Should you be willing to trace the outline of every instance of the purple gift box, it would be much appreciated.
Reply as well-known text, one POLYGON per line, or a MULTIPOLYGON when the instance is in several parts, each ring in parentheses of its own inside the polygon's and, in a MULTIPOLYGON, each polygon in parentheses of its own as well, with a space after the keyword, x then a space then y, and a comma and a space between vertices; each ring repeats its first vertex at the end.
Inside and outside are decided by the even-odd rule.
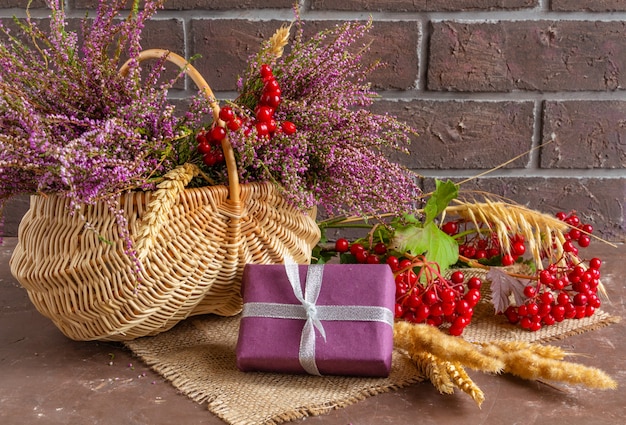
POLYGON ((242 286, 242 292, 244 304, 236 352, 238 368, 243 371, 254 371, 383 377, 389 376, 393 346, 393 314, 395 303, 395 287, 393 274, 387 265, 344 264, 306 265, 249 265, 244 268, 242 286))

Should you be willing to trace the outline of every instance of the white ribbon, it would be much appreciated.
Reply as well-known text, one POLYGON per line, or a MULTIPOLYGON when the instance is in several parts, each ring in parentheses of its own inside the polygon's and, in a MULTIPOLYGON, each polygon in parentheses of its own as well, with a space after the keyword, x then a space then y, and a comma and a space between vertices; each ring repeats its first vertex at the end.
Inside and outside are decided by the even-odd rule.
POLYGON ((385 323, 393 327, 394 319, 393 312, 388 308, 377 306, 370 306, 316 305, 322 284, 324 265, 309 265, 305 285, 305 291, 303 296, 299 274, 299 268, 297 264, 289 262, 285 264, 287 276, 295 296, 301 304, 289 304, 258 302, 244 303, 242 317, 282 318, 306 320, 301 335, 299 351, 299 360, 301 365, 307 373, 314 375, 320 375, 315 359, 316 336, 315 329, 319 331, 326 343, 326 334, 321 321, 375 321, 385 323))

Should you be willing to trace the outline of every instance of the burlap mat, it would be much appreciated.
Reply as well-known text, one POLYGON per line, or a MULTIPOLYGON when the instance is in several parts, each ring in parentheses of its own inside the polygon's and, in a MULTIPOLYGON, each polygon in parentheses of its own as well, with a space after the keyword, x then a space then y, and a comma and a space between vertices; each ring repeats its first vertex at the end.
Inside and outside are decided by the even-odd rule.
MULTIPOLYGON (((146 337, 125 343, 134 353, 186 395, 199 403, 208 403, 208 409, 227 423, 233 425, 277 424, 304 417, 321 414, 356 402, 370 396, 410 385, 422 380, 413 365, 401 354, 394 352, 391 375, 386 378, 322 377, 259 373, 242 373, 236 367, 235 349, 238 333, 239 317, 226 318, 208 315, 187 319, 169 331, 153 337, 146 337)), ((477 307, 472 324, 465 329, 463 337, 469 341, 482 342, 497 340, 517 340, 544 342, 602 327, 619 320, 602 311, 597 311, 593 317, 576 320, 566 320, 555 326, 543 328, 537 332, 528 332, 509 324, 503 316, 496 316, 490 304, 482 301, 477 307)))

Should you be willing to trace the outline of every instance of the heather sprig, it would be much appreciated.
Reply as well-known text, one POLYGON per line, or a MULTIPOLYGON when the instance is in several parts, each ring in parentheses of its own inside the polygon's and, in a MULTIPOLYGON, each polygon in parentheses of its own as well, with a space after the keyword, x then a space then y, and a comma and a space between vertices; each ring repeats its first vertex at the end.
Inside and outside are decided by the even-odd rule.
POLYGON ((263 43, 261 51, 251 58, 246 73, 238 82, 239 96, 236 102, 244 111, 254 111, 264 84, 258 74, 262 63, 269 63, 280 86, 283 101, 275 113, 277 121, 289 120, 297 125, 297 133, 288 137, 281 135, 272 137, 269 143, 259 142, 252 125, 242 132, 231 133, 230 139, 239 157, 240 175, 244 181, 269 180, 277 182, 283 190, 283 195, 293 203, 305 208, 317 205, 334 214, 376 215, 385 212, 399 213, 412 210, 419 193, 415 179, 409 171, 386 159, 384 152, 391 150, 406 151, 413 129, 389 115, 374 114, 369 109, 377 95, 368 82, 369 73, 380 64, 365 65, 364 57, 370 46, 362 41, 371 27, 371 22, 350 22, 319 32, 308 40, 304 36, 304 23, 297 19, 295 39, 288 55, 271 57, 271 43, 263 43))
POLYGON ((134 189, 151 189, 155 178, 164 174, 180 163, 191 159, 194 127, 207 109, 206 102, 195 99, 187 113, 176 114, 167 93, 182 72, 170 81, 160 82, 165 60, 159 61, 149 70, 142 71, 137 57, 141 50, 141 34, 147 20, 162 7, 164 0, 133 1, 130 11, 125 11, 127 0, 99 1, 96 16, 84 18, 80 32, 70 31, 62 2, 58 0, 47 0, 50 11, 49 28, 45 29, 27 11, 26 18, 0 23, 0 185, 0 203, 13 195, 35 193, 56 193, 70 198, 71 211, 78 211, 81 205, 104 201, 118 219, 120 236, 130 241, 125 221, 121 219, 117 198, 122 192, 134 189), (119 69, 124 59, 129 60, 128 73, 121 76, 119 69))

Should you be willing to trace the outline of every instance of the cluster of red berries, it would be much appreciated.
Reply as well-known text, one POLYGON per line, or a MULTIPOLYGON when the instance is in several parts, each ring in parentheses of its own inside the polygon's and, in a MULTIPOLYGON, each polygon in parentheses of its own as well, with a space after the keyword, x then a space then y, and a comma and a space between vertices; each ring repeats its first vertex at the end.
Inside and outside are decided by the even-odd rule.
POLYGON ((260 73, 263 85, 258 104, 255 110, 255 120, 251 123, 256 128, 257 136, 261 138, 271 137, 275 132, 280 131, 287 135, 295 134, 296 130, 296 125, 289 121, 282 121, 280 128, 274 117, 274 113, 282 101, 280 85, 274 76, 271 67, 265 64, 260 67, 260 73))
POLYGON ((219 116, 220 120, 224 122, 224 126, 216 122, 210 130, 200 131, 196 137, 198 152, 202 154, 204 164, 208 166, 213 166, 224 162, 224 156, 221 143, 225 138, 227 134, 227 130, 236 131, 240 129, 243 123, 241 118, 236 115, 234 109, 228 106, 226 106, 220 109, 219 116))
POLYGON ((578 253, 578 247, 585 248, 589 246, 591 241, 591 235, 593 232, 593 226, 590 224, 582 223, 576 213, 570 213, 569 215, 563 212, 558 212, 556 217, 571 226, 569 232, 565 234, 566 241, 563 245, 564 251, 577 255, 578 253), (578 246, 576 248, 575 242, 578 246))
POLYGON ((374 244, 369 250, 362 244, 357 242, 350 244, 346 238, 339 238, 335 244, 335 251, 352 255, 357 263, 377 264, 384 263, 389 265, 395 277, 395 292, 396 296, 395 317, 414 323, 424 323, 434 326, 448 325, 448 330, 451 335, 461 335, 464 329, 471 321, 476 304, 480 301, 481 297, 480 289, 482 282, 478 277, 466 277, 463 272, 457 270, 452 273, 449 278, 443 276, 439 271, 437 264, 428 262, 422 255, 410 258, 398 257, 389 253, 386 245, 381 242, 374 244))
POLYGON ((262 65, 260 69, 260 76, 263 83, 263 87, 254 112, 254 118, 241 118, 232 107, 226 106, 220 109, 219 118, 222 122, 215 122, 209 130, 200 131, 196 136, 197 148, 198 152, 203 155, 203 161, 205 165, 210 166, 223 163, 224 159, 221 143, 225 138, 228 130, 237 131, 245 126, 247 133, 254 127, 259 138, 268 138, 278 132, 288 135, 294 134, 297 130, 296 125, 289 121, 283 121, 279 127, 274 115, 281 102, 281 92, 279 83, 274 77, 272 69, 267 65, 262 65))
POLYGON ((602 262, 599 258, 592 258, 586 268, 577 258, 578 248, 586 248, 590 242, 590 235, 594 229, 591 225, 581 223, 579 218, 575 213, 567 214, 560 212, 555 216, 570 225, 572 229, 565 235, 564 252, 574 254, 553 261, 537 274, 535 284, 526 286, 524 290, 525 302, 518 306, 509 306, 505 312, 506 316, 511 323, 515 324, 519 323, 522 328, 535 331, 566 319, 579 319, 592 316, 601 305, 601 301, 598 295, 598 289, 600 285, 600 269, 602 262))
POLYGON ((407 269, 396 274, 396 299, 395 316, 414 323, 424 323, 438 327, 445 324, 449 324, 448 333, 456 336, 461 335, 465 327, 470 324, 474 312, 474 308, 481 299, 480 289, 483 281, 476 277, 466 278, 463 272, 459 270, 455 271, 447 278, 435 273, 432 279, 426 279, 425 284, 421 282, 420 275, 424 275, 424 269, 434 265, 418 264, 419 270, 416 274, 414 270, 415 263, 408 262, 407 269))
POLYGON ((519 306, 509 306, 504 313, 511 324, 519 324, 522 328, 537 332, 543 326, 548 326, 567 319, 579 319, 592 316, 601 305, 601 301, 598 295, 598 288, 600 284, 600 268, 602 261, 596 257, 589 261, 589 269, 579 265, 568 264, 561 266, 553 264, 540 272, 536 285, 529 285, 524 288, 524 294, 527 298, 526 302, 519 306))
MULTIPOLYGON (((509 266, 513 264, 526 253, 525 239, 523 235, 517 234, 510 237, 509 244, 509 253, 503 253, 501 242, 496 234, 490 231, 483 233, 478 228, 478 231, 468 232, 464 232, 465 236, 459 241, 459 254, 466 258, 476 260, 485 260, 489 261, 499 257, 499 260, 503 266, 509 266)), ((463 227, 468 225, 468 221, 459 220, 445 222, 440 229, 451 236, 457 236, 463 227)))

